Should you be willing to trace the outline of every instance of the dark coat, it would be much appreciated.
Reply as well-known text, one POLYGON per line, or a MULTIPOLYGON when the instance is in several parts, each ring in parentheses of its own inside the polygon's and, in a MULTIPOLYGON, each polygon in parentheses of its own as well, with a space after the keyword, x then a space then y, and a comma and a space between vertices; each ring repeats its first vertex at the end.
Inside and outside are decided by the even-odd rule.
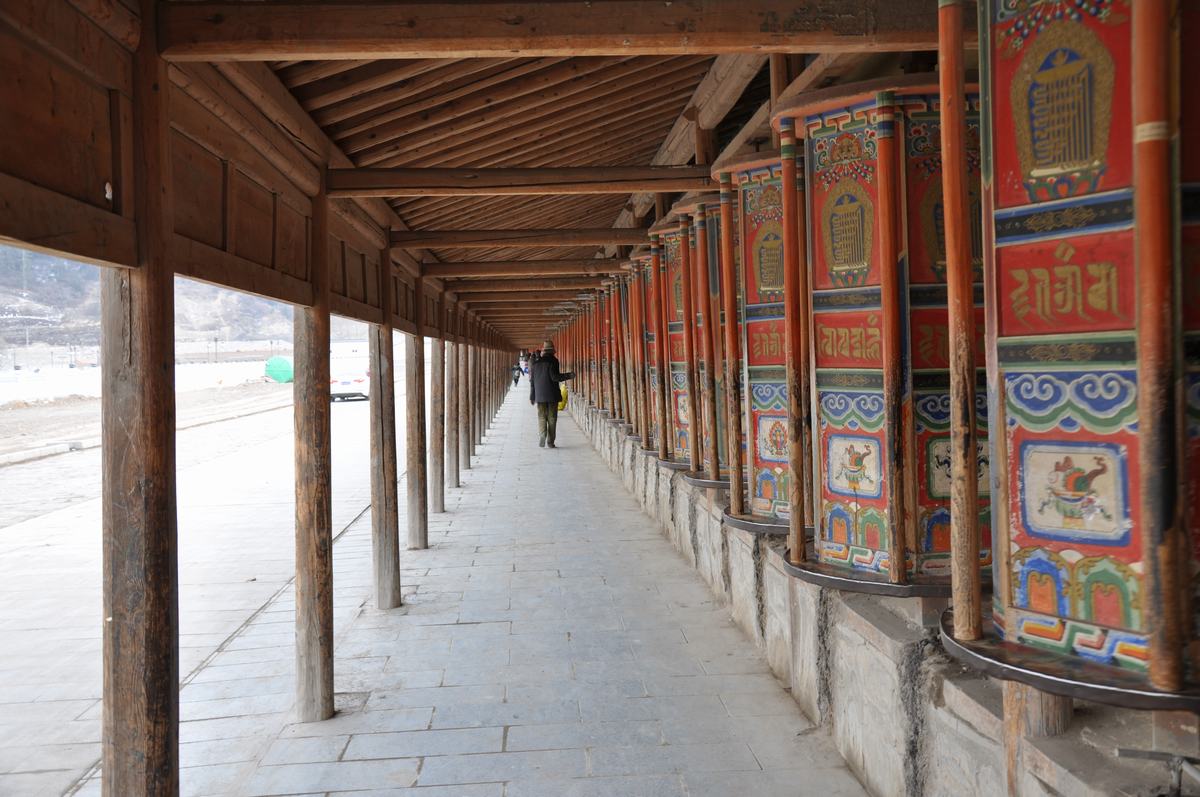
POLYGON ((573 378, 573 373, 561 372, 558 360, 552 353, 548 353, 534 359, 530 367, 531 402, 557 404, 561 399, 559 383, 573 378))

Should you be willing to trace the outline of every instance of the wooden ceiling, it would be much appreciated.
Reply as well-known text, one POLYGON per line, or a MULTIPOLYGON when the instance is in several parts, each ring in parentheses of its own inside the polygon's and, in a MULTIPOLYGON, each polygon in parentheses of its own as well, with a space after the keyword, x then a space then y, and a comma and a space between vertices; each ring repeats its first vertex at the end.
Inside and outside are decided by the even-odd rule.
MULTIPOLYGON (((619 166, 648 165, 714 61, 706 56, 570 57, 278 62, 271 65, 299 102, 358 167, 460 167, 619 166)), ((412 230, 551 228, 599 228, 612 226, 629 197, 621 195, 511 197, 485 196, 407 198, 390 200, 401 220, 412 230)), ((438 261, 589 257, 598 246, 571 248, 441 249, 431 253, 438 261)))

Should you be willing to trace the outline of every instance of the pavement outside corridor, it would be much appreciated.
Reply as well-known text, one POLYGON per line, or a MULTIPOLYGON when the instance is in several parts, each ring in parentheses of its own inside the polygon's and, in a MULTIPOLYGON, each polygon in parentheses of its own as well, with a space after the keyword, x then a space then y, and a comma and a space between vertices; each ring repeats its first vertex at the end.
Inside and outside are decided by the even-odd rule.
MULTIPOLYGON (((402 552, 405 607, 381 613, 370 606, 370 519, 358 519, 335 545, 336 665, 337 715, 327 722, 299 724, 290 719, 293 659, 291 590, 283 590, 216 653, 182 689, 182 781, 184 795, 331 795, 435 797, 669 797, 673 795, 864 795, 823 729, 812 727, 705 586, 601 462, 570 417, 560 418, 558 449, 538 448, 535 413, 522 386, 510 393, 461 489, 447 489, 447 514, 430 514, 430 550, 402 552)), ((78 793, 99 794, 95 778, 78 793)))

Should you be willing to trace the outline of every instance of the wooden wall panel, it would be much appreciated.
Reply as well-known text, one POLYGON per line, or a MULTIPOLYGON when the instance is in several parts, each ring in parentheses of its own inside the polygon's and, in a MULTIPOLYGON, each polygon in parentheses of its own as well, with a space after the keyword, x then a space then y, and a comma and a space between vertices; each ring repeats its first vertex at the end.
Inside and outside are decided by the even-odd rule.
POLYGON ((364 254, 354 249, 348 242, 344 247, 345 279, 345 297, 366 304, 365 281, 366 262, 364 254))
POLYGON ((224 246, 225 232, 223 184, 224 186, 224 166, 221 160, 204 148, 176 131, 172 131, 171 140, 172 179, 176 191, 174 205, 174 231, 196 241, 220 248, 224 246))
POLYGON ((110 189, 113 179, 112 124, 108 91, 74 71, 53 61, 16 35, 0 29, 0 73, 6 76, 0 83, 0 107, 6 108, 6 122, 0 126, 0 169, 9 174, 101 208, 112 207, 106 196, 106 183, 110 189))
POLYGON ((171 88, 173 178, 177 212, 175 250, 181 275, 283 301, 305 304, 311 300, 308 234, 311 201, 239 134, 177 86, 171 88))
POLYGON ((274 239, 275 231, 274 215, 275 209, 275 194, 239 169, 234 169, 229 173, 232 184, 229 188, 233 210, 231 215, 232 235, 231 253, 264 267, 273 268, 275 245, 274 239))
POLYGON ((279 201, 276 206, 276 267, 280 272, 302 280, 307 280, 309 275, 308 262, 308 220, 306 216, 283 201, 279 201))
POLYGON ((330 239, 338 245, 337 255, 331 255, 330 268, 331 301, 335 312, 341 315, 372 323, 379 323, 382 319, 377 285, 380 281, 378 247, 368 234, 340 214, 330 213, 330 239))
POLYGON ((133 264, 132 224, 119 215, 122 205, 130 213, 125 177, 129 160, 128 115, 131 55, 68 4, 13 0, 0 6, 0 128, 0 236, 10 242, 100 263, 129 266, 133 264))

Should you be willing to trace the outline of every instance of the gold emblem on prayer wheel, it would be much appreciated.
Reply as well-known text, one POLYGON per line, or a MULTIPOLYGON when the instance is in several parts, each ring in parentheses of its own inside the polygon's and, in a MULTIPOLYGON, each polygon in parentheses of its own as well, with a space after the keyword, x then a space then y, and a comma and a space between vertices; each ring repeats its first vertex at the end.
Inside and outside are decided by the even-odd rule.
POLYGON ((826 264, 833 282, 838 286, 850 287, 864 285, 870 268, 873 227, 873 205, 861 185, 855 180, 848 178, 840 181, 831 190, 823 211, 824 245, 826 264))
MULTIPOLYGON (((944 214, 943 187, 940 180, 932 183, 922 199, 919 209, 921 235, 927 252, 933 259, 931 267, 937 281, 945 281, 947 257, 944 214)), ((983 277, 982 216, 978 182, 968 181, 968 188, 971 258, 974 281, 981 281, 983 277)))
POLYGON ((783 291, 784 275, 782 229, 780 223, 772 221, 765 224, 759 230, 756 241, 756 253, 758 276, 758 289, 763 292, 783 291))
POLYGON ((1082 24, 1063 21, 1048 25, 1029 46, 1014 77, 1011 88, 1018 156, 1030 201, 1039 201, 1069 197, 1094 192, 1105 169, 1105 159, 1111 122, 1111 103, 1113 88, 1113 62, 1111 56, 1095 34, 1082 24))

